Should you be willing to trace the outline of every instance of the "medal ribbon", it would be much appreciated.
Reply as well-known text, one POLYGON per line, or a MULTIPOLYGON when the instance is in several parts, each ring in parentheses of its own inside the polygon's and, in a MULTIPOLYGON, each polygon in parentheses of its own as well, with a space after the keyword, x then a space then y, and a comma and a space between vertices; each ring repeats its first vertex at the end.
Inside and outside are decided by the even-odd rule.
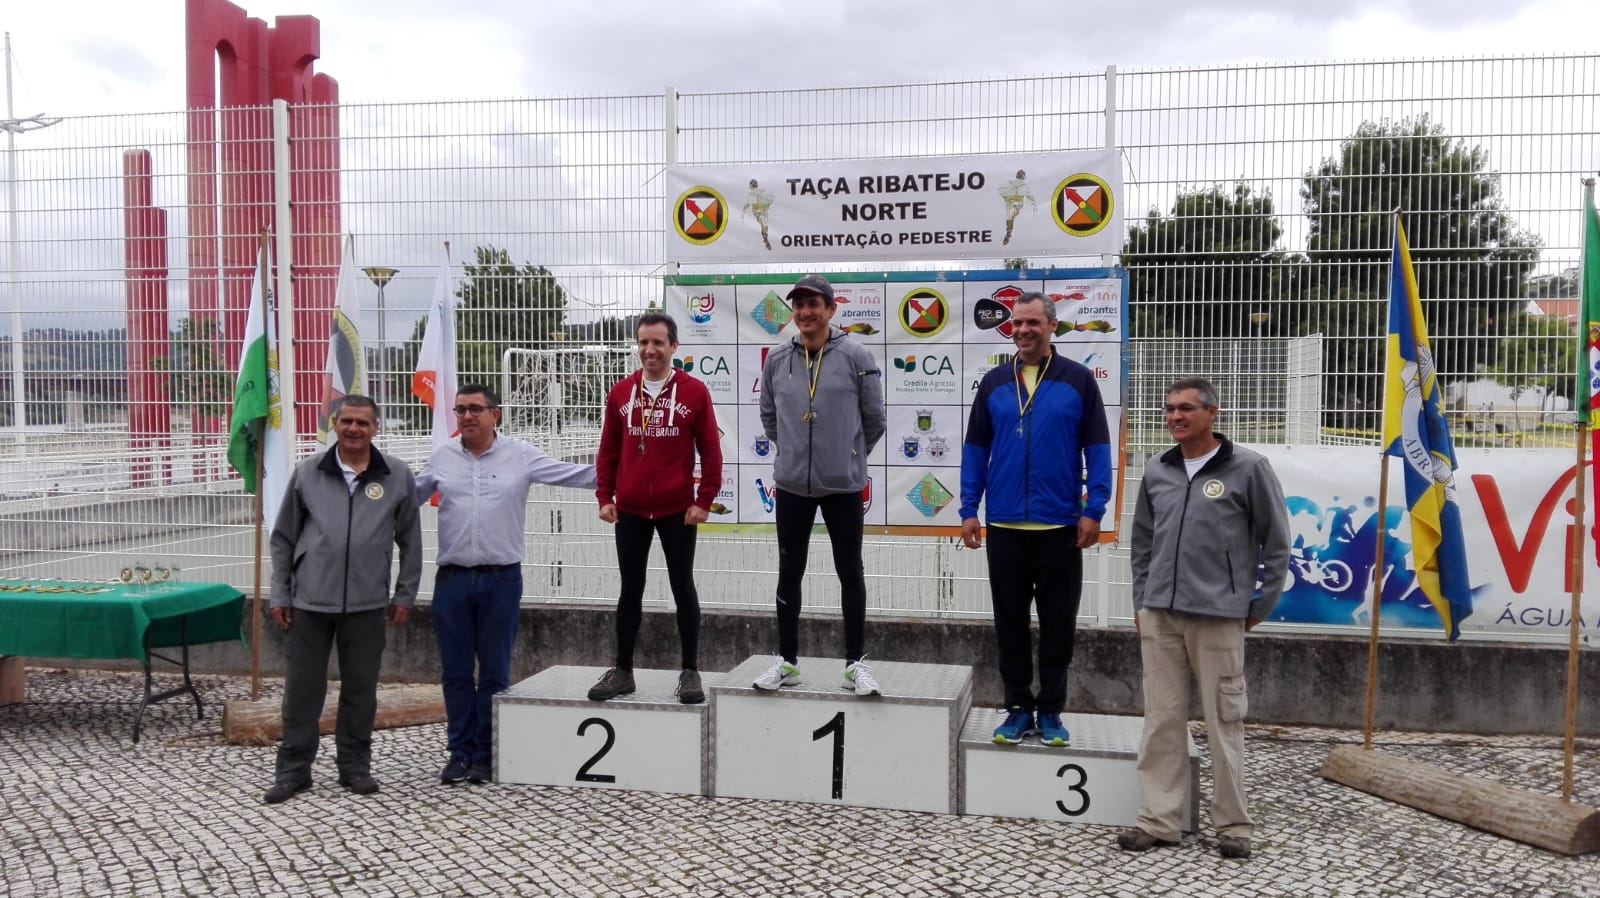
MULTIPOLYGON (((817 355, 814 367, 808 347, 803 347, 808 368, 811 370, 811 374, 808 391, 808 416, 812 413, 818 381, 820 374, 820 364, 827 347, 825 342, 817 355)), ((808 417, 808 423, 812 420, 808 417)))
POLYGON ((1053 356, 1053 352, 1046 356, 1045 360, 1039 371, 1033 388, 1029 394, 1025 404, 1022 397, 1023 366, 1019 358, 1015 361, 1016 367, 1016 377, 1014 383, 1019 414, 1018 428, 1021 428, 1043 382, 1053 356))

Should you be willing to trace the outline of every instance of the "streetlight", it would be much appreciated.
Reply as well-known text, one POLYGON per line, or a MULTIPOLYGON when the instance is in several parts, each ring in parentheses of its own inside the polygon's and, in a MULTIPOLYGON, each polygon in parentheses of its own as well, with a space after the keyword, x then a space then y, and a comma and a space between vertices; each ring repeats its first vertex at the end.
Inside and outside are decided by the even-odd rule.
POLYGON ((398 273, 396 269, 382 266, 368 266, 361 269, 377 287, 378 295, 378 335, 379 358, 382 365, 382 370, 378 383, 383 386, 374 393, 381 394, 377 398, 380 403, 387 405, 388 395, 389 358, 388 360, 385 331, 385 286, 398 273))
POLYGON ((42 113, 26 118, 16 118, 13 106, 11 35, 7 31, 4 36, 6 108, 5 118, 0 121, 0 130, 6 131, 9 266, 8 275, 11 303, 12 340, 10 365, 11 369, 14 443, 20 450, 24 449, 24 430, 26 423, 24 395, 24 377, 22 303, 18 278, 20 241, 18 229, 17 168, 15 153, 15 138, 18 133, 37 130, 59 123, 61 118, 47 118, 42 113))

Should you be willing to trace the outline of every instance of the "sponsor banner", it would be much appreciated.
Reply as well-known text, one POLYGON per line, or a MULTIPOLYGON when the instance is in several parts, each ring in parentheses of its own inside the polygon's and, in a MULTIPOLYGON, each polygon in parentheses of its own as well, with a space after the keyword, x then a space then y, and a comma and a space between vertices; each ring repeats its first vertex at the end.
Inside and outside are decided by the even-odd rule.
POLYGON ((888 504, 887 523, 892 526, 934 526, 960 527, 959 507, 960 481, 958 468, 903 467, 890 467, 885 498, 888 504))
MULTIPOLYGON (((1379 457, 1373 448, 1252 446, 1269 457, 1283 485, 1293 541, 1288 586, 1272 621, 1369 626, 1374 562, 1381 521, 1385 549, 1380 620, 1383 626, 1440 630, 1439 616, 1415 584, 1409 515, 1405 503, 1400 465, 1391 464, 1387 511, 1380 517, 1377 507, 1379 457)), ((1459 451, 1455 480, 1466 545, 1473 612, 1459 622, 1463 632, 1508 635, 1563 635, 1570 621, 1571 511, 1575 478, 1573 451, 1564 449, 1495 449, 1459 451)), ((1600 630, 1600 596, 1583 598, 1581 635, 1591 643, 1600 630)), ((1600 582, 1593 551, 1581 552, 1585 583, 1600 582)))
POLYGON ((966 283, 964 295, 966 313, 963 317, 963 341, 970 343, 998 343, 1010 346, 1012 338, 1011 314, 1016 300, 1027 292, 1041 292, 1054 300, 1057 317, 1056 340, 1122 342, 1121 281, 1114 277, 1060 280, 966 283))
POLYGON ((1122 164, 1116 149, 1039 154, 950 156, 749 165, 669 166, 665 174, 668 260, 696 264, 743 263, 808 263, 818 261, 938 260, 1043 256, 1096 256, 1121 252, 1123 207, 1122 164))
MULTIPOLYGON (((736 519, 738 506, 738 485, 737 466, 725 463, 723 471, 723 482, 709 510, 708 523, 730 523, 736 519)), ((694 483, 697 494, 702 475, 700 464, 696 464, 694 471, 694 483)))
POLYGON ((960 468, 962 437, 968 409, 963 406, 920 405, 890 405, 888 412, 888 430, 884 440, 889 458, 897 465, 915 465, 960 468))
POLYGON ((738 321, 735 306, 735 289, 730 285, 704 285, 692 289, 678 286, 668 287, 665 293, 663 309, 678 325, 680 344, 733 344, 739 341, 738 321))
POLYGON ((885 342, 886 320, 884 283, 842 283, 835 286, 836 312, 831 323, 864 344, 881 345, 885 342))
POLYGON ((720 345, 691 344, 686 342, 680 344, 672 363, 674 368, 693 376, 705 384, 716 406, 736 405, 740 392, 740 384, 737 372, 737 346, 732 344, 720 345))
MULTIPOLYGON (((964 432, 978 383, 987 371, 1009 362, 1013 347, 1003 326, 1011 311, 1005 301, 1035 290, 1056 296, 1058 315, 1068 326, 1051 341, 1059 353, 1088 367, 1099 385, 1117 458, 1122 458, 1125 390, 1123 275, 1114 269, 1048 270, 1028 271, 845 273, 831 275, 837 297, 832 324, 865 347, 881 371, 888 430, 866 459, 874 474, 876 516, 869 510, 868 524, 916 534, 950 536, 959 529, 958 511, 934 501, 942 488, 958 496, 964 432), (993 314, 986 327, 975 324, 974 304, 987 301, 993 314), (921 506, 906 497, 917 484, 923 489, 921 506), (1077 322, 1104 321, 1090 329, 1077 329, 1077 322)), ((763 433, 759 412, 761 370, 771 349, 797 335, 786 297, 799 274, 711 274, 667 277, 666 309, 689 317, 680 334, 736 335, 733 344, 682 340, 674 365, 701 378, 711 388, 724 434, 724 463, 740 465, 733 518, 713 523, 760 524, 772 522, 757 477, 771 487, 770 470, 780 448, 763 433)), ((1118 464, 1112 510, 1121 509, 1122 465, 1118 464)), ((1115 511, 1101 523, 1108 540, 1114 538, 1118 522, 1115 511)))

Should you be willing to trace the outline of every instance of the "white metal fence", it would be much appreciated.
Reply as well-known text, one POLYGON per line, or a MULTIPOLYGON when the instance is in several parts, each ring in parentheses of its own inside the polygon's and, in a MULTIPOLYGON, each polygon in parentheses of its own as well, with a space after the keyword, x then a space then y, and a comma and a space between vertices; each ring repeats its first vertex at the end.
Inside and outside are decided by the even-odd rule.
MULTIPOLYGON (((434 271, 448 240, 464 290, 459 332, 462 379, 501 383, 508 354, 552 362, 586 346, 627 346, 627 320, 660 297, 663 263, 661 172, 666 165, 1122 148, 1127 163, 1125 264, 1131 269, 1130 474, 1165 440, 1158 412, 1165 383, 1185 373, 1211 376, 1222 389, 1226 430, 1243 439, 1373 443, 1390 209, 1404 206, 1444 375, 1460 400, 1469 387, 1540 404, 1514 427, 1516 440, 1531 444, 1559 430, 1570 360, 1561 353, 1578 254, 1578 177, 1600 165, 1600 55, 1174 69, 852 88, 424 103, 77 118, 22 136, 7 163, 18 201, 6 214, 8 334, 0 345, 0 505, 0 574, 103 577, 133 555, 176 561, 189 576, 249 583, 247 505, 222 457, 227 399, 251 257, 238 241, 269 225, 292 257, 295 302, 327 303, 340 233, 354 234, 357 264, 372 268, 360 322, 376 397, 385 407, 385 447, 416 464, 423 458, 422 413, 407 386, 434 271), (152 276, 126 275, 136 254, 141 267, 164 257, 165 316, 150 312, 152 276), (273 189, 274 175, 324 201, 294 205, 273 189), (129 429, 139 415, 171 434, 151 447, 129 429), (225 139, 218 145, 190 145, 197 117, 225 139), (130 241, 153 227, 162 209, 166 236, 130 241)), ((588 496, 540 488, 530 502, 529 600, 612 600, 615 584, 609 535, 588 496)), ((877 613, 987 614, 985 560, 947 540, 876 539, 867 551, 870 599, 877 613)), ((707 605, 767 607, 776 558, 767 536, 705 534, 699 584, 707 605)), ((570 458, 593 452, 593 431, 555 424, 549 398, 526 394, 510 429, 570 458)), ((1110 547, 1087 564, 1085 619, 1127 620, 1125 552, 1110 547)), ((298 403, 317 404, 324 333, 297 333, 298 403)), ((816 552, 813 608, 837 604, 827 552, 816 552)), ((1471 442, 1488 421, 1462 398, 1457 438, 1471 442)), ((569 408, 594 392, 568 388, 559 401, 569 408)), ((664 576, 655 575, 649 600, 666 602, 664 576)))

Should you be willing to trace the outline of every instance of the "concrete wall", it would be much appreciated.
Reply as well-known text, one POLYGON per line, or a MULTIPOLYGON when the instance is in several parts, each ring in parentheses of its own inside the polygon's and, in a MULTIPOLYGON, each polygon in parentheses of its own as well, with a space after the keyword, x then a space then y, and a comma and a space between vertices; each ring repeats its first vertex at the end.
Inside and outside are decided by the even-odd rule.
MULTIPOLYGON (((1497 734, 1560 734, 1564 725, 1565 648, 1388 639, 1381 643, 1375 726, 1380 729, 1497 734)), ((1251 634, 1246 651, 1251 722, 1359 728, 1362 724, 1367 644, 1362 638, 1251 634)), ((972 665, 975 673, 974 704, 995 707, 1002 703, 992 630, 989 622, 893 618, 868 620, 868 659, 972 665)), ((614 653, 613 612, 605 607, 544 605, 524 608, 512 673, 518 680, 554 664, 610 667, 614 653)), ((1117 714, 1142 714, 1139 649, 1133 630, 1080 629, 1069 685, 1069 710, 1117 714)), ((751 655, 772 652, 776 638, 773 614, 723 611, 703 616, 700 666, 703 671, 728 671, 751 655)), ((391 681, 435 682, 439 675, 430 610, 423 605, 405 629, 392 630, 383 673, 391 681)), ((674 617, 670 611, 646 611, 635 660, 638 667, 677 668, 679 655, 674 617)), ((1580 659, 1579 734, 1600 737, 1600 654, 1586 649, 1580 659)), ((801 621, 801 653, 827 657, 842 651, 842 628, 838 618, 806 617, 801 621)), ((208 672, 248 674, 249 650, 234 642, 200 647, 195 650, 195 668, 208 672)), ((281 676, 282 636, 268 623, 261 661, 266 676, 281 676)), ((804 671, 814 681, 840 675, 840 668, 804 671)), ((109 662, 46 662, 30 658, 29 662, 111 667, 109 662)), ((1191 702, 1191 716, 1201 717, 1198 703, 1191 702)))

